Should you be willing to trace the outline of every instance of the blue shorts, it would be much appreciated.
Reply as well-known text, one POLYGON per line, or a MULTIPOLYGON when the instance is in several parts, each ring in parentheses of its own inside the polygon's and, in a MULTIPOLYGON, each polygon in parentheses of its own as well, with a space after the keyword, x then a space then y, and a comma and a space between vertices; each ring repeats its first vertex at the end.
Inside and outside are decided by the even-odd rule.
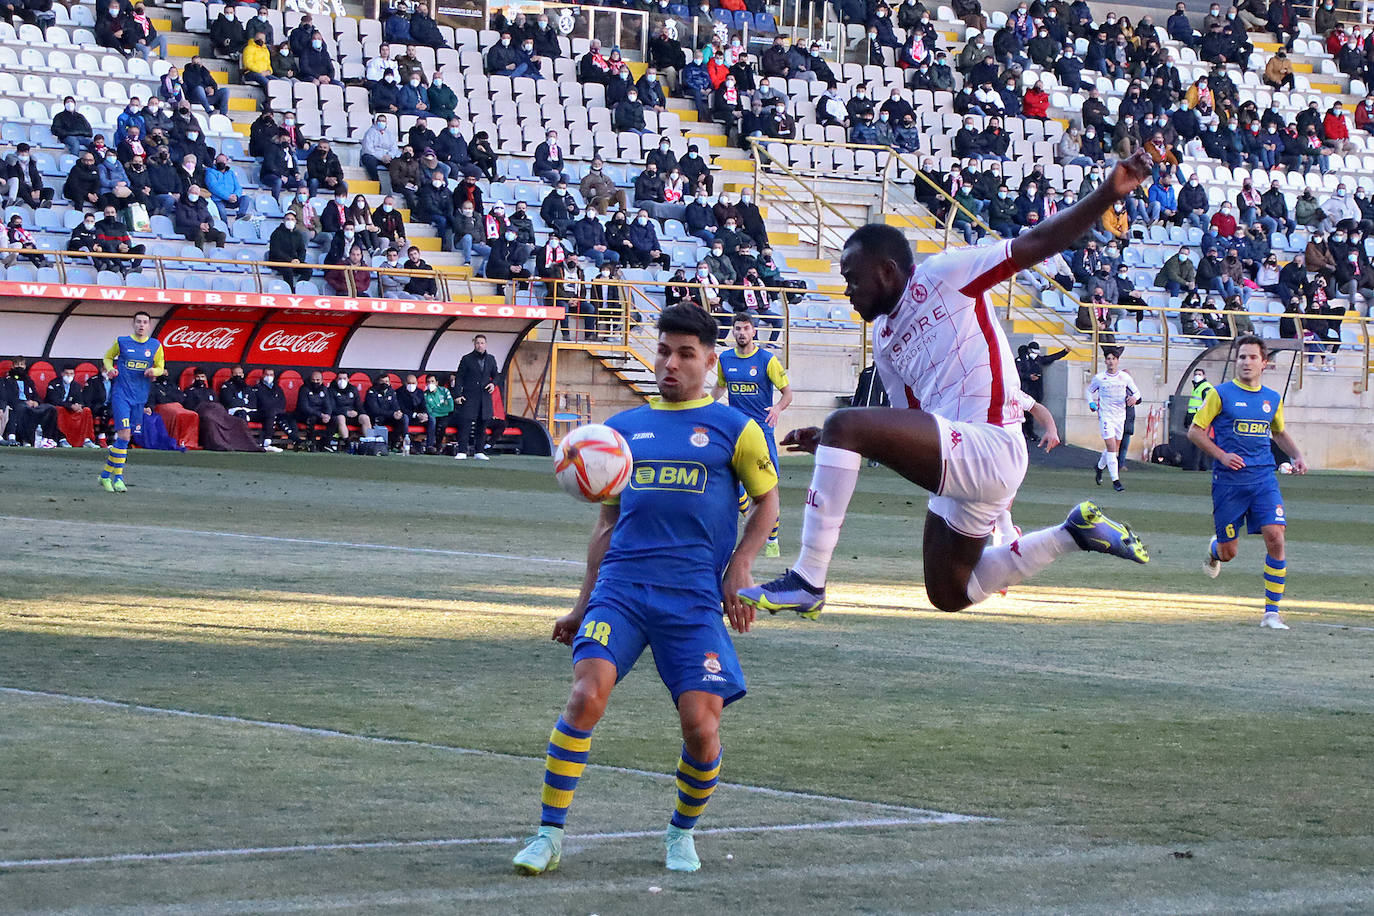
POLYGON ((126 431, 131 433, 141 428, 142 420, 146 403, 146 399, 136 402, 132 399, 118 395, 113 395, 111 401, 111 415, 115 432, 126 431))
POLYGON ((658 673, 676 703, 682 693, 695 690, 720 695, 727 705, 746 693, 745 680, 731 639, 725 625, 719 597, 702 591, 625 583, 609 585, 599 583, 592 593, 581 629, 573 644, 573 663, 586 658, 604 658, 617 666, 617 682, 627 676, 646 647, 651 648, 658 673))
POLYGON ((1252 535, 1261 533, 1262 527, 1268 525, 1286 525, 1285 512, 1277 481, 1271 473, 1251 481, 1231 482, 1214 477, 1213 484, 1214 523, 1218 542, 1234 541, 1239 535, 1241 523, 1245 521, 1247 532, 1252 535))

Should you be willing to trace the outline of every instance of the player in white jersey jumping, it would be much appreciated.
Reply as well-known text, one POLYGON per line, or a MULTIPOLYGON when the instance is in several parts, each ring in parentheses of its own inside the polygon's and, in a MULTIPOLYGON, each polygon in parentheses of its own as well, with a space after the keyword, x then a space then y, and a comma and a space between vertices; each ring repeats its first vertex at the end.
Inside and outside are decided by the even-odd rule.
POLYGON ((1126 416, 1127 407, 1140 402, 1140 390, 1129 373, 1119 367, 1122 347, 1106 347, 1104 351, 1105 369, 1093 377, 1087 389, 1088 407, 1098 413, 1101 436, 1105 447, 1097 462, 1095 478, 1097 484, 1102 485, 1104 468, 1108 471, 1115 491, 1123 491, 1125 487, 1120 480, 1118 457, 1126 416))
POLYGON ((1029 577, 1075 546, 1145 563, 1149 554, 1127 527, 1107 519, 1091 501, 1077 505, 1062 525, 1028 534, 999 547, 986 546, 998 518, 1010 505, 1027 469, 1026 441, 1019 428, 1024 414, 1013 356, 986 294, 991 288, 1063 249, 1066 242, 1080 237, 1115 203, 1130 194, 1151 171, 1151 158, 1142 151, 1116 164, 1107 180, 1077 203, 1012 240, 982 247, 948 249, 916 266, 910 246, 899 229, 874 223, 860 228, 848 240, 840 260, 852 307, 872 325, 875 362, 894 408, 848 408, 831 413, 823 427, 792 430, 782 442, 793 450, 813 452, 817 458, 803 516, 800 557, 791 569, 774 581, 740 591, 741 601, 771 612, 790 610, 814 619, 824 606, 826 575, 864 458, 879 461, 931 493, 923 538, 925 587, 933 606, 946 611, 961 610, 1029 577))

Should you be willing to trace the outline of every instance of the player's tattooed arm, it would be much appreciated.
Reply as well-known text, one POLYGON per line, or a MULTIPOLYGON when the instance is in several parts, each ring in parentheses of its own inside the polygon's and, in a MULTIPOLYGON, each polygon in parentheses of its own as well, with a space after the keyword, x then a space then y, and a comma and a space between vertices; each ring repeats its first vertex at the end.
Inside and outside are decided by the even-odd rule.
POLYGON ((1131 194, 1152 172, 1152 161, 1148 153, 1142 149, 1116 164, 1103 183, 1073 206, 1061 209, 1052 217, 1016 237, 1011 244, 1012 260, 1017 269, 1024 269, 1041 262, 1062 251, 1071 243, 1084 235, 1115 203, 1131 194))
POLYGON ((599 574, 599 567, 608 547, 611 534, 619 515, 619 502, 612 505, 603 504, 589 540, 585 574, 578 598, 572 610, 555 621, 551 639, 570 646, 580 627, 590 595, 599 574))

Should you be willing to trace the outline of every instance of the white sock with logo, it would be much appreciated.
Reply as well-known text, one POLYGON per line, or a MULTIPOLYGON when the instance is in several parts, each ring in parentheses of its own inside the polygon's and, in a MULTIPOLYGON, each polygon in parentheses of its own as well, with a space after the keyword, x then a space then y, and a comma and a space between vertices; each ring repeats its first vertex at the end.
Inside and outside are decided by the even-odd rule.
POLYGON ((1106 465, 1111 480, 1115 481, 1119 480, 1119 462, 1117 453, 1112 451, 1105 453, 1106 465))
POLYGON ((856 486, 863 457, 858 452, 822 445, 815 451, 815 464, 802 522, 800 554, 792 569, 810 584, 818 588, 825 585, 829 565, 838 541, 847 508, 856 486))
POLYGON ((976 604, 1003 589, 1016 585, 1050 565, 1055 559, 1075 546, 1072 535, 1061 525, 1026 534, 1006 545, 986 548, 970 576, 966 592, 969 599, 976 604))
POLYGON ((1096 466, 1099 469, 1103 469, 1107 467, 1108 453, 1105 448, 1099 455, 1099 460, 1096 466))

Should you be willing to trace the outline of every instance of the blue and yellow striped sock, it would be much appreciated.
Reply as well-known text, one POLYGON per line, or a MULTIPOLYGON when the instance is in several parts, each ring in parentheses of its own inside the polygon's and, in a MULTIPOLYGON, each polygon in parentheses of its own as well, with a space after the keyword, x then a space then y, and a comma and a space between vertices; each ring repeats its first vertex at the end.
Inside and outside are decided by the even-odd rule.
POLYGON ((691 830, 704 811, 719 779, 721 756, 719 752, 713 762, 705 764, 696 761, 684 746, 677 766, 676 781, 678 796, 675 810, 670 821, 672 825, 684 830, 691 830))
POLYGON ((768 539, 775 542, 778 538, 780 525, 780 516, 779 520, 775 521, 768 539))
POLYGON ((1264 575, 1265 583, 1266 613, 1277 613, 1285 590, 1286 568, 1286 560, 1276 559, 1266 554, 1264 575))
POLYGON ((127 444, 120 444, 120 440, 116 439, 108 448, 106 464, 101 476, 103 480, 112 477, 122 478, 128 448, 127 444))
POLYGON ((741 487, 738 492, 738 507, 741 514, 747 513, 752 505, 752 501, 746 491, 741 487))
POLYGON ((578 781, 584 770, 588 759, 592 732, 576 729, 567 724, 561 715, 551 734, 547 750, 545 775, 541 798, 542 806, 541 825, 563 828, 578 781))

